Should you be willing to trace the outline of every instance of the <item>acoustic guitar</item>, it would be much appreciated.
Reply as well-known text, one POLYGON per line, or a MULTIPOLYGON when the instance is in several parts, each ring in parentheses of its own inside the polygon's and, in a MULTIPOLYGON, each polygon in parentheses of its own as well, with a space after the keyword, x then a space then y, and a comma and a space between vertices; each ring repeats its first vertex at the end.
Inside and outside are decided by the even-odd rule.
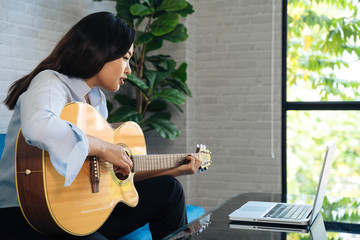
MULTIPOLYGON (((27 144, 20 131, 17 140, 15 162, 16 183, 19 203, 24 216, 31 226, 40 232, 50 235, 65 235, 69 234, 79 236, 89 235, 102 226, 118 203, 122 202, 131 207, 135 207, 140 199, 134 186, 133 179, 136 172, 160 169, 167 169, 176 167, 186 163, 185 158, 188 154, 153 155, 147 155, 144 136, 140 126, 133 122, 125 122, 116 129, 112 128, 100 114, 89 104, 74 102, 66 105, 62 111, 60 118, 74 124, 82 130, 85 134, 94 136, 108 142, 124 146, 127 152, 133 161, 133 170, 128 176, 121 175, 113 165, 99 159, 95 156, 89 156, 84 163, 79 173, 70 186, 64 188, 64 177, 57 172, 51 163, 49 155, 46 151, 27 144)), ((199 172, 205 170, 211 163, 209 150, 203 147, 198 147, 195 154, 202 162, 199 172)))

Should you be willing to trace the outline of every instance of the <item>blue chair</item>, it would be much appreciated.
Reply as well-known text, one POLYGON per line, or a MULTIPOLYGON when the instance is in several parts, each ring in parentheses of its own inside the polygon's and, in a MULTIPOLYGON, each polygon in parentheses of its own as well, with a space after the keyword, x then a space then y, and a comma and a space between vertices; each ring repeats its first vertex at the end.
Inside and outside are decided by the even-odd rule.
MULTIPOLYGON (((149 224, 147 224, 140 228, 139 228, 125 236, 119 239, 120 240, 152 240, 151 234, 149 228, 149 224)), ((186 209, 188 218, 188 222, 190 222, 205 213, 205 211, 203 207, 192 205, 186 205, 186 209)))
MULTIPOLYGON (((120 240, 152 240, 151 234, 149 228, 149 224, 147 224, 142 227, 138 229, 119 239, 120 240)), ((188 222, 190 222, 205 213, 205 211, 203 207, 192 205, 186 205, 186 209, 188 218, 188 222)), ((0 156, 2 156, 3 148, 4 150, 5 140, 6 134, 0 134, 0 156)))
POLYGON ((5 143, 5 140, 6 134, 0 134, 0 158, 2 155, 5 143))

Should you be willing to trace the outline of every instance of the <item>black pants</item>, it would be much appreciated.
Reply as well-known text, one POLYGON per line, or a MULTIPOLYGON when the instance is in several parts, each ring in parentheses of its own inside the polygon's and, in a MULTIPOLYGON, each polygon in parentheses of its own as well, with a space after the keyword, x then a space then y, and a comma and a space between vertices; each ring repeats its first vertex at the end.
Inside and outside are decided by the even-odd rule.
POLYGON ((184 193, 180 182, 175 178, 168 176, 162 176, 135 183, 135 186, 139 194, 139 202, 137 206, 133 208, 122 204, 118 204, 110 216, 101 228, 97 232, 85 237, 74 237, 56 238, 43 235, 39 233, 35 230, 27 223, 18 207, 12 208, 6 208, 0 209, 0 235, 2 239, 17 240, 34 239, 38 240, 59 239, 79 239, 83 240, 102 239, 117 239, 148 223, 153 239, 161 239, 187 223, 184 193))

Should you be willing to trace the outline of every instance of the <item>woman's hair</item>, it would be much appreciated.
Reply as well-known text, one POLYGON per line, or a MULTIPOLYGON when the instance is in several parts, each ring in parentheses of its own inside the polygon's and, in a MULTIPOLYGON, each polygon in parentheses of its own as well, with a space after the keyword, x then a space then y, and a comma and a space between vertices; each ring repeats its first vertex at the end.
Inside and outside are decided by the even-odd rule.
POLYGON ((98 12, 86 16, 70 29, 60 41, 48 57, 43 60, 31 73, 15 81, 10 87, 4 103, 10 110, 14 109, 19 96, 26 91, 32 79, 40 72, 47 69, 51 69, 69 76, 86 79, 92 77, 98 73, 106 63, 122 57, 126 54, 134 41, 135 37, 135 31, 126 24, 123 20, 111 13, 107 12, 98 12))

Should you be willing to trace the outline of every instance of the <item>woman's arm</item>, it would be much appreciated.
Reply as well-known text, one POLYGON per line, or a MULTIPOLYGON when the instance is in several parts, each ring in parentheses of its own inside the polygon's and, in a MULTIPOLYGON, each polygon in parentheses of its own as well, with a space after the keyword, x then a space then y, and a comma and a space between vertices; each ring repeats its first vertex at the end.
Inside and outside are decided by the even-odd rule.
POLYGON ((196 173, 198 170, 201 164, 201 160, 191 154, 185 158, 189 160, 189 163, 181 165, 181 166, 175 168, 164 170, 156 170, 140 172, 136 173, 134 178, 135 182, 145 180, 154 177, 158 176, 169 175, 175 177, 183 175, 187 175, 196 173))
POLYGON ((96 156, 103 160, 108 162, 118 167, 120 167, 120 173, 124 175, 129 175, 133 166, 132 162, 126 153, 125 149, 121 146, 104 141, 92 136, 88 135, 87 136, 89 144, 89 156, 96 156))
MULTIPOLYGON (((183 175, 187 175, 196 173, 198 170, 201 164, 201 160, 200 160, 191 154, 185 159, 189 159, 189 163, 180 166, 176 168, 169 169, 163 170, 155 170, 140 172, 135 173, 134 181, 140 181, 148 179, 153 177, 167 175, 175 177, 183 175)), ((115 129, 119 127, 122 123, 111 123, 111 126, 115 129)), ((90 144, 90 139, 89 141, 89 146, 90 144)))

